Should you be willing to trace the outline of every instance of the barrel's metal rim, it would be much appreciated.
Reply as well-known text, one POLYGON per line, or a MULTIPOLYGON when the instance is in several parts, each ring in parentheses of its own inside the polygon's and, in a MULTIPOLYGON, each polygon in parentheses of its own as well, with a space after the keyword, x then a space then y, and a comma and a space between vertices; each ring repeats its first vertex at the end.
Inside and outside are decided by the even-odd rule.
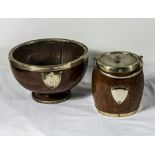
POLYGON ((141 73, 143 70, 143 68, 142 68, 136 72, 133 73, 129 75, 123 76, 118 76, 107 73, 106 73, 99 69, 99 72, 104 75, 111 78, 118 79, 125 79, 134 77, 141 73))
POLYGON ((123 73, 127 73, 132 72, 137 69, 142 67, 143 65, 143 61, 140 55, 139 57, 137 54, 127 51, 108 51, 110 52, 106 52, 98 57, 94 59, 95 62, 99 69, 101 69, 103 71, 110 73, 122 73, 118 71, 117 68, 110 67, 99 62, 99 59, 105 55, 106 55, 116 52, 114 53, 119 53, 132 55, 137 58, 138 61, 137 62, 132 64, 133 65, 126 66, 122 66, 122 68, 126 68, 125 72, 124 70, 123 73))
POLYGON ((122 117, 127 117, 132 115, 138 112, 138 109, 134 111, 127 113, 121 114, 117 114, 104 112, 96 108, 97 112, 102 115, 109 117, 113 117, 117 118, 122 117))
POLYGON ((58 71, 68 69, 76 66, 80 64, 86 59, 88 58, 88 50, 87 46, 79 42, 73 40, 58 38, 50 38, 46 39, 40 39, 28 41, 20 44, 11 49, 9 53, 9 57, 8 58, 12 65, 20 69, 26 70, 29 71, 43 72, 58 71), (43 42, 41 41, 45 41, 49 42, 51 41, 58 42, 66 42, 76 44, 80 46, 84 49, 84 54, 79 57, 80 58, 75 59, 75 60, 60 64, 54 65, 48 65, 44 66, 38 65, 33 65, 24 63, 17 60, 13 57, 13 54, 15 50, 25 45, 28 45, 39 42, 43 42))

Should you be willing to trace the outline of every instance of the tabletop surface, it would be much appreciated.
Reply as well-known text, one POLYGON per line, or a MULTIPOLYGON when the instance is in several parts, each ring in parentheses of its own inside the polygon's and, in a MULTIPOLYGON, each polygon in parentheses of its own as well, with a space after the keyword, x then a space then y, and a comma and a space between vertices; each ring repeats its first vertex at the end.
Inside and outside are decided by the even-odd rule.
POLYGON ((89 136, 112 135, 116 136, 123 135, 155 135, 155 65, 145 65, 144 70, 145 80, 144 91, 140 107, 138 112, 134 115, 128 117, 120 118, 111 118, 103 116, 97 113, 94 106, 94 102, 91 91, 91 72, 86 74, 82 82, 72 90, 72 94, 71 98, 67 101, 59 104, 43 104, 35 102, 31 97, 31 92, 25 89, 16 81, 11 72, 10 69, 1 67, 0 70, 0 122, 0 135, 32 135, 36 136, 42 135, 75 136, 73 135, 89 136))

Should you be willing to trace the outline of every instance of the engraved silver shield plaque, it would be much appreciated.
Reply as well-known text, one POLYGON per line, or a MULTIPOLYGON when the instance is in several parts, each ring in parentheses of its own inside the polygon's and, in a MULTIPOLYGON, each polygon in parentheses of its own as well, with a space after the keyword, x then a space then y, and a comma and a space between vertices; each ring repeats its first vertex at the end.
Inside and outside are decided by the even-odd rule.
POLYGON ((127 98, 129 89, 126 87, 120 86, 116 86, 118 87, 111 87, 111 92, 114 99, 118 104, 122 104, 125 100, 127 98))
POLYGON ((57 73, 53 72, 48 73, 50 74, 42 73, 42 78, 45 84, 48 88, 54 89, 58 87, 61 81, 62 72, 61 71, 57 73))

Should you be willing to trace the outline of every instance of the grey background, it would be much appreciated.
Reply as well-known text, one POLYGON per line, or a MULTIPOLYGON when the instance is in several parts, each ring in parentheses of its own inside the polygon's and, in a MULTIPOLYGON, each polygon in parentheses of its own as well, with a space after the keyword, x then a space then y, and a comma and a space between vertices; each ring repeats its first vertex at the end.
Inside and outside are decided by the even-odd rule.
POLYGON ((34 39, 45 38, 66 38, 76 40, 81 42, 87 45, 91 53, 90 56, 91 57, 97 54, 105 51, 120 50, 124 50, 131 51, 140 55, 144 55, 144 62, 147 64, 155 64, 154 55, 155 57, 155 45, 154 41, 155 37, 155 19, 90 19, 45 19, 41 19, 0 19, 0 65, 4 66, 8 65, 8 58, 7 60, 9 50, 14 46, 22 42, 34 39))

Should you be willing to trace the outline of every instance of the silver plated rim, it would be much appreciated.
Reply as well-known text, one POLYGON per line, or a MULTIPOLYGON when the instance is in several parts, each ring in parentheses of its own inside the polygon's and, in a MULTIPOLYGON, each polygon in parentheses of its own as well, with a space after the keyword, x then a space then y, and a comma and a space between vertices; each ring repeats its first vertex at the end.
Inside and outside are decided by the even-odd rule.
POLYGON ((40 39, 28 41, 20 44, 11 49, 9 53, 9 57, 8 58, 11 64, 16 67, 21 69, 30 71, 43 72, 58 71, 66 69, 71 68, 80 64, 86 59, 88 58, 88 50, 87 46, 86 46, 83 44, 79 42, 73 40, 58 38, 50 38, 46 39, 40 39), (65 63, 55 65, 51 65, 43 66, 27 64, 19 61, 14 58, 13 55, 14 51, 19 48, 25 45, 30 45, 34 43, 43 42, 41 41, 45 41, 50 42, 50 41, 57 42, 66 42, 75 44, 81 46, 84 50, 83 56, 82 54, 79 58, 78 58, 72 61, 65 63))
POLYGON ((99 69, 99 72, 104 75, 111 78, 118 79, 125 79, 134 77, 141 73, 143 71, 142 67, 141 69, 136 72, 135 72, 132 74, 125 76, 118 76, 106 73, 99 69))
POLYGON ((116 114, 104 112, 96 108, 97 112, 102 115, 109 117, 113 117, 117 118, 122 117, 127 117, 132 115, 138 112, 138 109, 134 111, 128 113, 120 114, 116 114))

